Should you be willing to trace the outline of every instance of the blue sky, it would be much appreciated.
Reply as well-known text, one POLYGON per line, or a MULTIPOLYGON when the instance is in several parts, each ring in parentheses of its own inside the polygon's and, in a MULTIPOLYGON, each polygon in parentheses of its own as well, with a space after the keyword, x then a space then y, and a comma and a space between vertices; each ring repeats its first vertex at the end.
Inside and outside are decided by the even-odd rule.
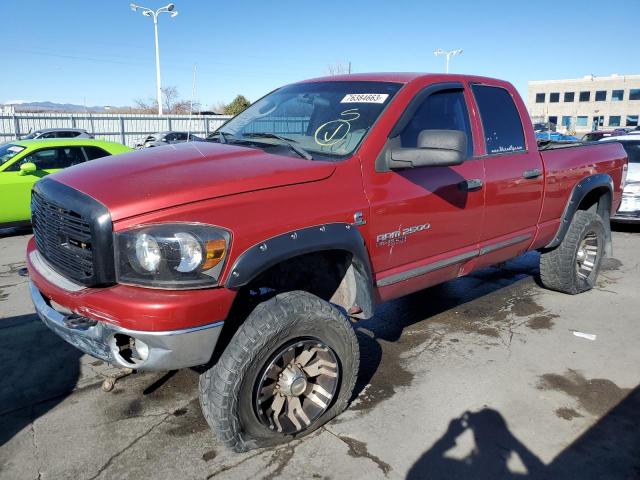
MULTIPOLYGON (((640 73, 640 55, 636 53, 639 12, 637 0, 563 2, 543 0, 460 0, 454 1, 412 0, 318 0, 246 0, 226 1, 204 0, 176 0, 177 17, 160 16, 160 45, 163 85, 175 85, 183 98, 191 97, 193 64, 198 66, 196 99, 206 107, 218 101, 228 102, 237 94, 243 94, 253 101, 275 87, 301 79, 324 75, 329 64, 351 61, 353 71, 443 71, 444 57, 433 57, 433 49, 464 48, 464 54, 452 59, 451 72, 480 74, 508 79, 524 94, 527 80, 580 77, 589 74, 599 75, 640 73)), ((131 105, 134 98, 147 98, 155 95, 155 79, 152 20, 130 10, 128 0, 2 0, 2 58, 5 68, 0 80, 0 104, 11 100, 40 101, 94 105, 131 105)), ((167 4, 156 0, 144 0, 139 3, 154 8, 167 4)))

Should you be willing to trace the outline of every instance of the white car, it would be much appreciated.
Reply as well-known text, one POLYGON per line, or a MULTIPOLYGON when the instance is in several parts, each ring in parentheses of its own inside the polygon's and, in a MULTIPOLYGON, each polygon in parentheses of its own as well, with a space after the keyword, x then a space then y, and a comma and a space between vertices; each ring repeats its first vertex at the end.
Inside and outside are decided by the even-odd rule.
POLYGON ((613 221, 629 223, 640 223, 640 135, 636 134, 627 135, 605 138, 599 141, 606 142, 616 141, 622 144, 627 154, 629 159, 626 185, 624 189, 621 205, 617 212, 611 219, 613 221))
POLYGON ((95 137, 84 129, 74 128, 50 128, 46 129, 42 129, 31 132, 26 135, 21 137, 22 140, 37 139, 67 138, 93 138, 95 137))
POLYGON ((192 141, 202 141, 202 138, 188 132, 168 131, 159 132, 146 136, 140 138, 136 140, 135 147, 137 149, 161 146, 192 141))

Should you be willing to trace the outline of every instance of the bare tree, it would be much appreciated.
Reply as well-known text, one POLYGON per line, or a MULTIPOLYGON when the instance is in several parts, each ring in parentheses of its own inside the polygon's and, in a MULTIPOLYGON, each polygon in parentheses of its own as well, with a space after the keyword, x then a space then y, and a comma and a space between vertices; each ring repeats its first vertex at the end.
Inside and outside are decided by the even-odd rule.
POLYGON ((173 86, 161 87, 163 107, 167 113, 174 113, 175 108, 176 104, 180 101, 178 92, 177 87, 173 86))
MULTIPOLYGON (((190 100, 180 99, 178 91, 175 86, 161 87, 163 107, 164 112, 168 114, 190 114, 192 111, 192 107, 194 112, 200 110, 200 104, 194 101, 192 105, 190 100)), ((154 114, 157 112, 158 108, 157 100, 150 98, 146 100, 142 98, 137 98, 133 100, 135 113, 145 113, 154 114)))
POLYGON ((331 76, 347 74, 351 73, 351 62, 337 62, 326 66, 326 70, 327 74, 331 76))
POLYGON ((133 100, 135 107, 134 106, 135 113, 157 113, 157 101, 151 99, 147 100, 141 98, 137 98, 133 100))
POLYGON ((223 102, 221 100, 210 105, 209 110, 220 114, 224 112, 227 105, 223 102))

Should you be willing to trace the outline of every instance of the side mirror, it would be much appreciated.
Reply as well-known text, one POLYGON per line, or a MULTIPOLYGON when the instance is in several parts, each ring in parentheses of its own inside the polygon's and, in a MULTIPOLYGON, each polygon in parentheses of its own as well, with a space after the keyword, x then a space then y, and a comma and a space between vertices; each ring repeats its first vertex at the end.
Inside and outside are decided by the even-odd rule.
POLYGON ((31 162, 27 162, 22 164, 21 163, 20 168, 19 175, 23 176, 25 175, 32 174, 36 172, 37 168, 35 164, 31 162))
POLYGON ((467 146, 467 139, 465 133, 457 130, 424 130, 419 133, 417 141, 417 148, 395 148, 390 151, 389 169, 396 169, 413 168, 427 166, 453 166, 462 164, 466 158, 467 146))

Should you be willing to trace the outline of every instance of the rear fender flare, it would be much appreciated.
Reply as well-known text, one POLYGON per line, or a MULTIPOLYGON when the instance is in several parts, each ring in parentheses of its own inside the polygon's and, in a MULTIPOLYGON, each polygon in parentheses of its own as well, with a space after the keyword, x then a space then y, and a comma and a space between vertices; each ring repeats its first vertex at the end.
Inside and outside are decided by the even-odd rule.
POLYGON ((599 203, 597 213, 601 215, 605 223, 606 229, 606 250, 608 255, 611 255, 611 232, 609 224, 609 218, 613 201, 614 182, 608 174, 601 173, 588 176, 579 181, 574 187, 571 193, 562 215, 559 228, 553 240, 543 248, 548 249, 557 247, 563 240, 568 230, 575 213, 578 209, 584 199, 593 191, 600 188, 606 188, 605 201, 599 203))

